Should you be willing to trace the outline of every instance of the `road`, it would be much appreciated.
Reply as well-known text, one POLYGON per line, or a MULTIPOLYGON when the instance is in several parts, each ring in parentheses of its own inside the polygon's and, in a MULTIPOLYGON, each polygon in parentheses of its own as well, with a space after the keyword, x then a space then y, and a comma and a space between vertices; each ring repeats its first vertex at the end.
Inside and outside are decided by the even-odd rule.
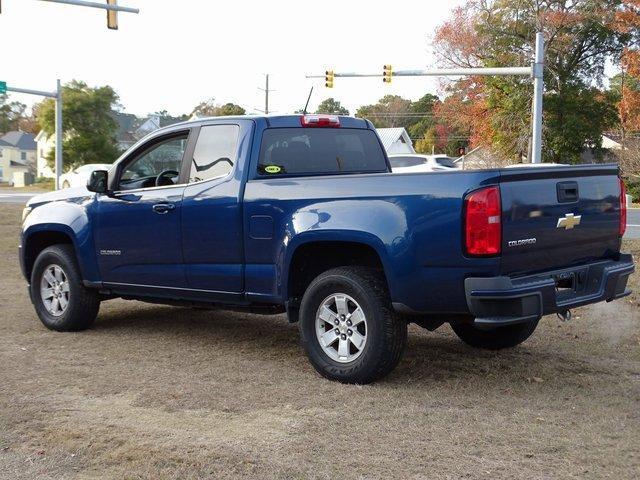
POLYGON ((33 196, 41 192, 22 192, 18 193, 14 192, 8 189, 0 189, 0 203, 24 204, 33 196))
MULTIPOLYGON (((628 208, 627 231, 624 238, 635 239, 640 239, 640 208, 628 208)), ((16 193, 9 189, 0 189, 0 203, 4 203, 23 204, 27 202, 30 197, 42 192, 20 192, 16 193)))
POLYGON ((632 208, 628 210, 627 219, 627 230, 624 238, 635 239, 640 239, 640 208, 632 208))

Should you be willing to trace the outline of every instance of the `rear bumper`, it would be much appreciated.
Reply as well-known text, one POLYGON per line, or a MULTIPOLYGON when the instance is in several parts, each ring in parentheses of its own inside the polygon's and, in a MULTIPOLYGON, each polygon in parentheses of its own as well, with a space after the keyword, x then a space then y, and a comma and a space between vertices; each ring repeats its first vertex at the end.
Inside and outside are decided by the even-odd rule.
POLYGON ((632 293, 626 287, 629 275, 635 270, 632 256, 628 254, 621 254, 619 260, 601 261, 569 268, 551 271, 524 277, 512 278, 507 276, 483 278, 466 278, 465 287, 467 303, 470 312, 475 318, 475 325, 488 327, 520 323, 539 319, 544 315, 562 312, 584 305, 605 301, 609 302, 632 293), (571 286, 557 290, 558 283, 571 286))

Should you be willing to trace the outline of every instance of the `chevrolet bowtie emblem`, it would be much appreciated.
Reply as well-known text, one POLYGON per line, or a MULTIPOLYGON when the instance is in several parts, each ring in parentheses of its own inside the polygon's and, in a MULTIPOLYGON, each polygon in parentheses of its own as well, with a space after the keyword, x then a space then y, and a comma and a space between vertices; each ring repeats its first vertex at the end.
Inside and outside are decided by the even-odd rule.
POLYGON ((569 214, 565 214, 564 218, 559 218, 557 222, 557 228, 573 229, 576 226, 580 224, 581 220, 581 215, 577 215, 577 216, 572 213, 567 213, 569 214))

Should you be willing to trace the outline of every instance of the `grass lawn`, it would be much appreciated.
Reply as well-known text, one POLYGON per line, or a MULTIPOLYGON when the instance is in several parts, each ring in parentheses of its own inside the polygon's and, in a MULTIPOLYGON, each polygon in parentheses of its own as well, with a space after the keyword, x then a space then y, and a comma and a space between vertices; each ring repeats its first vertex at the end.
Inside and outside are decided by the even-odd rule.
MULTIPOLYGON (((554 317, 545 317, 530 340, 514 349, 497 353, 476 350, 461 343, 446 325, 433 333, 411 325, 406 355, 397 369, 383 381, 369 386, 348 386, 324 380, 314 372, 298 346, 298 330, 283 317, 168 307, 121 300, 104 302, 94 327, 82 333, 57 333, 45 329, 34 314, 17 263, 16 252, 21 206, 6 205, 0 211, 0 271, 3 281, 0 291, 0 478, 129 479, 261 478, 320 479, 396 478, 401 479, 636 479, 640 470, 640 296, 636 293, 620 301, 577 309, 571 322, 561 323, 554 317)), ((628 241, 624 249, 640 254, 640 241, 628 241)), ((640 277, 633 275, 632 287, 640 291, 640 277)))

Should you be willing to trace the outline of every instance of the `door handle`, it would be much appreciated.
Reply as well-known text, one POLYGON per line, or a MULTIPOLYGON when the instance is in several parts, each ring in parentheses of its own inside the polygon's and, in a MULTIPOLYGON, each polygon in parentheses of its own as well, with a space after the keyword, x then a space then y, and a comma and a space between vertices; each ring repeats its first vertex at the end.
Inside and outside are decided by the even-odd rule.
POLYGON ((152 206, 153 211, 159 214, 165 214, 169 212, 170 211, 175 209, 175 205, 170 203, 159 203, 152 206))

